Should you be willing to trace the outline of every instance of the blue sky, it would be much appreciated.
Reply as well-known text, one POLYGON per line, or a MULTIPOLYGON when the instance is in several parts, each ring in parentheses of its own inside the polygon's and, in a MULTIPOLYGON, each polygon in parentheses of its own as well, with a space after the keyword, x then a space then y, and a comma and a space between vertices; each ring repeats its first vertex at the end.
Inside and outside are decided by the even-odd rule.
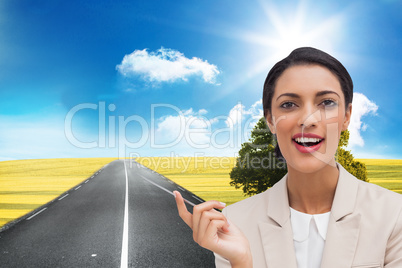
POLYGON ((400 114, 400 101, 402 97, 402 16, 402 1, 268 1, 264 0, 234 1, 222 0, 216 1, 103 1, 57 1, 15 1, 7 0, 0 3, 0 160, 71 157, 164 156, 234 156, 248 136, 251 128, 261 115, 262 86, 266 75, 273 64, 300 46, 313 46, 328 52, 340 60, 350 72, 355 85, 354 112, 349 150, 358 158, 402 158, 400 135, 402 131, 402 118, 400 114))

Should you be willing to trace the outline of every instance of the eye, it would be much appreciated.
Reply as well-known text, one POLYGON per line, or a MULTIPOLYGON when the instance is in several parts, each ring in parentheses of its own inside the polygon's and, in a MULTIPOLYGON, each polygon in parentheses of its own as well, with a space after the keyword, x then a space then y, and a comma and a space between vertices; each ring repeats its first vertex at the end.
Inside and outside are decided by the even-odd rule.
POLYGON ((286 102, 282 104, 281 103, 280 107, 286 109, 288 109, 292 108, 296 106, 297 105, 292 102, 286 102))
POLYGON ((325 107, 332 107, 337 105, 337 102, 333 100, 329 99, 327 99, 321 102, 321 104, 325 107))

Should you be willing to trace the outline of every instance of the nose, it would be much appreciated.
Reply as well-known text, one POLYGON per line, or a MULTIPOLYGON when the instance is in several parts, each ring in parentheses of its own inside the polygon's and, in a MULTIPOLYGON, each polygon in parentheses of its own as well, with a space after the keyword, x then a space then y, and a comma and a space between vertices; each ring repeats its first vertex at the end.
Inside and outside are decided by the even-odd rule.
POLYGON ((315 109, 307 107, 306 106, 303 110, 303 111, 298 122, 298 124, 302 127, 311 127, 316 126, 317 122, 321 121, 321 113, 319 109, 315 109))

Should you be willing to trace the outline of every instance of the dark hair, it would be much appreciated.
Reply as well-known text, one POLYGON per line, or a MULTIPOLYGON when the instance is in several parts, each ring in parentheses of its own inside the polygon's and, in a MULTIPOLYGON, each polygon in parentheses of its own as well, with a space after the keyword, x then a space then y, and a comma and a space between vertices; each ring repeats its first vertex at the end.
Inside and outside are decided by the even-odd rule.
MULTIPOLYGON (((294 50, 285 58, 275 64, 269 72, 264 83, 263 96, 262 100, 263 102, 264 118, 266 118, 268 114, 271 114, 271 104, 274 93, 276 82, 285 70, 293 66, 302 65, 319 65, 326 68, 334 74, 338 79, 344 95, 346 107, 347 108, 349 103, 352 103, 353 93, 353 82, 347 70, 337 59, 322 51, 311 47, 302 47, 294 50)), ((278 144, 276 144, 275 151, 276 157, 284 159, 280 151, 278 144)))

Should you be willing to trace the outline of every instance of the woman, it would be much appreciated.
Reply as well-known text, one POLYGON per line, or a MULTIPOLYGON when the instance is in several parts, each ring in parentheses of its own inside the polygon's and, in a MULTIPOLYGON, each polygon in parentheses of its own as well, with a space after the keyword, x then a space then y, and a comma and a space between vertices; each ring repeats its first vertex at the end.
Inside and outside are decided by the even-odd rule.
POLYGON ((358 180, 337 163, 334 158, 342 129, 346 130, 350 121, 352 109, 353 83, 347 71, 339 61, 326 53, 313 48, 298 48, 271 69, 264 84, 263 101, 264 114, 271 132, 276 135, 278 146, 276 150, 277 156, 283 157, 286 161, 288 172, 279 182, 265 192, 246 199, 225 208, 223 204, 217 201, 209 201, 195 206, 192 214, 188 212, 179 193, 175 192, 176 201, 180 216, 193 231, 193 238, 199 244, 215 253, 217 267, 283 267, 287 268, 316 267, 402 267, 402 196, 375 185, 358 180), (224 209, 222 214, 213 208, 224 209))

